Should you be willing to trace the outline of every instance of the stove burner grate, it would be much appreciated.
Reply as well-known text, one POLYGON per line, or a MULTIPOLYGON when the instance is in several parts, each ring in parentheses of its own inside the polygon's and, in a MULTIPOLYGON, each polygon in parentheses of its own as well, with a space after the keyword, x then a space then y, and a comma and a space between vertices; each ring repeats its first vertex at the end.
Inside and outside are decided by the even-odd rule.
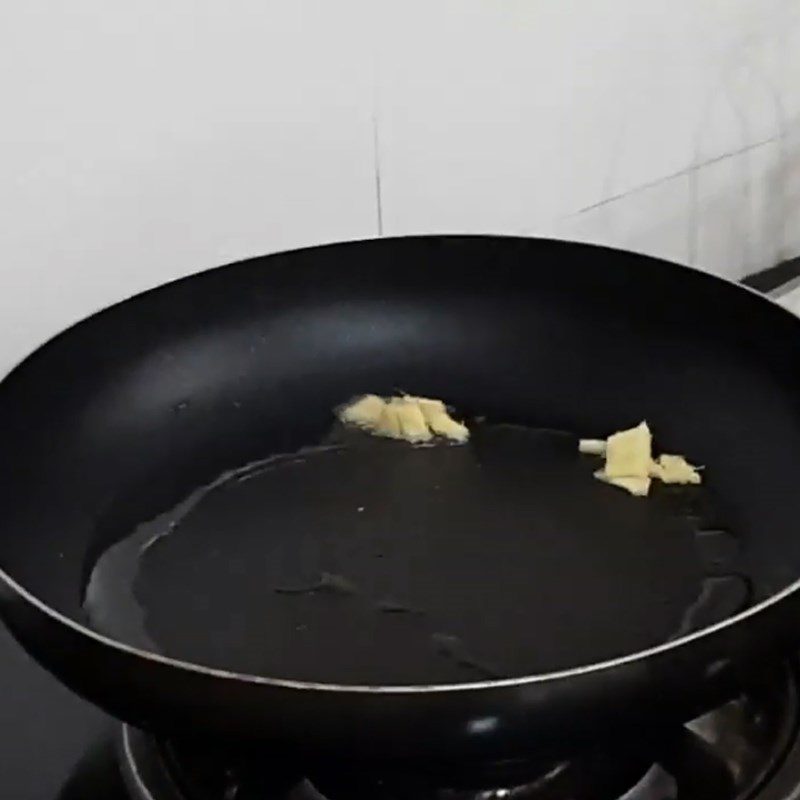
POLYGON ((623 747, 554 765, 530 774, 530 765, 519 762, 504 764, 502 771, 486 769, 487 778, 465 786, 418 775, 375 775, 348 762, 342 771, 287 769, 285 760, 233 763, 208 752, 164 742, 125 725, 121 736, 120 760, 132 800, 767 800, 788 800, 800 783, 800 742, 797 737, 800 708, 796 667, 785 666, 766 675, 762 681, 740 697, 691 722, 648 750, 648 758, 623 747))

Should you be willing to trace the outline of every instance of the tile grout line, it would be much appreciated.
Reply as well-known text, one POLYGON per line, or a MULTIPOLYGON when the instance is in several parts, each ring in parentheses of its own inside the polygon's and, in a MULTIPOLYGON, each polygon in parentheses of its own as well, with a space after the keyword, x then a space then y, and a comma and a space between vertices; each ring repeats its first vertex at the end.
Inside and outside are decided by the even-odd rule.
POLYGON ((377 111, 375 108, 372 115, 373 141, 374 173, 375 179, 376 205, 377 230, 379 238, 383 236, 383 220, 382 197, 380 156, 380 142, 377 111))
POLYGON ((744 154, 763 146, 778 141, 779 137, 773 136, 716 156, 699 164, 690 166, 654 180, 641 184, 623 192, 618 193, 581 208, 574 212, 567 214, 565 218, 570 218, 601 207, 615 201, 658 186, 685 175, 690 175, 706 167, 736 156, 744 154))

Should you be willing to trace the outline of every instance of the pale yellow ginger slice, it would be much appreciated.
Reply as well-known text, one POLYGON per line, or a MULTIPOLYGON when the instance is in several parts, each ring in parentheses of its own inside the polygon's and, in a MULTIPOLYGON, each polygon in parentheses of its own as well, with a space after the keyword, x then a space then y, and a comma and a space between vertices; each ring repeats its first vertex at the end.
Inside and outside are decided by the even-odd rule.
POLYGON ((388 406, 389 411, 393 411, 396 415, 400 430, 400 438, 413 443, 421 443, 430 441, 433 437, 420 405, 414 398, 404 397, 395 397, 390 399, 388 406))
POLYGON ((625 490, 635 496, 648 496, 651 481, 651 477, 610 477, 602 470, 598 470, 593 474, 596 478, 609 484, 625 490))
POLYGON ((605 468, 594 473, 597 479, 624 489, 633 495, 644 496, 648 494, 652 477, 669 484, 701 484, 701 477, 698 470, 679 455, 663 454, 656 459, 652 458, 652 435, 645 421, 634 428, 618 432, 609 437, 607 441, 586 439, 579 441, 579 452, 595 455, 605 455, 605 468))
POLYGON ((384 411, 386 404, 382 398, 376 395, 368 394, 358 399, 339 410, 338 415, 342 422, 355 425, 369 430, 376 427, 384 411))
POLYGON ((389 438, 399 439, 403 439, 398 409, 389 403, 385 403, 381 414, 375 425, 367 429, 371 432, 376 435, 389 438))
POLYGON ((601 456, 606 454, 606 441, 599 439, 579 439, 579 452, 583 454, 601 456))
POLYGON ((451 418, 444 403, 439 400, 406 396, 385 399, 375 395, 365 395, 338 411, 338 416, 343 422, 360 427, 375 435, 404 440, 416 444, 428 443, 435 435, 442 436, 459 443, 465 442, 469 437, 469 432, 466 426, 451 418))
POLYGON ((663 454, 651 464, 650 474, 667 484, 697 485, 701 484, 701 476, 697 468, 692 465, 681 455, 663 454))
POLYGON ((442 401, 428 398, 413 398, 419 406, 427 424, 436 435, 443 436, 458 443, 465 443, 469 438, 469 431, 466 425, 455 420, 450 416, 445 405, 442 401))
POLYGON ((435 434, 439 435, 459 444, 467 443, 470 435, 467 426, 451 417, 446 413, 431 417, 428 421, 431 428, 435 434))
POLYGON ((652 435, 645 421, 634 428, 618 432, 609 436, 606 445, 604 474, 609 478, 649 478, 652 458, 652 435))
POLYGON ((437 415, 441 413, 447 413, 447 409, 443 401, 429 398, 406 396, 407 399, 412 400, 418 404, 426 418, 430 415, 437 415))

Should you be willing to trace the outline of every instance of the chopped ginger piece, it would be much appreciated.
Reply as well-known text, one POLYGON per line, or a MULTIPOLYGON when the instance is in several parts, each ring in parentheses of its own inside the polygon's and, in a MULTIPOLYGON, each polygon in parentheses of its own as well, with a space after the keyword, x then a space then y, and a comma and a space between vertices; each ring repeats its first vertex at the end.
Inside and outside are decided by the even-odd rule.
POLYGON ((647 496, 649 491, 651 481, 651 477, 609 477, 602 469, 594 473, 595 477, 600 480, 623 489, 635 496, 647 496))
POLYGON ((628 491, 631 495, 638 496, 646 496, 648 495, 651 482, 650 478, 621 477, 609 479, 609 482, 613 485, 628 491))
POLYGON ((618 432, 610 436, 607 441, 606 448, 604 473, 609 478, 648 478, 652 459, 652 436, 646 422, 642 422, 634 428, 618 432))
POLYGON ((606 441, 598 439, 581 439, 579 442, 579 452, 584 454, 601 456, 606 454, 606 441))
POLYGON ((363 428, 372 429, 377 425, 386 404, 382 398, 376 395, 367 394, 339 410, 339 417, 343 422, 356 425, 363 428))
POLYGON ((389 403, 385 403, 380 416, 374 426, 366 426, 366 430, 376 435, 389 438, 402 439, 402 430, 398 410, 389 403))
POLYGON ((419 397, 406 397, 417 403, 425 416, 434 415, 441 413, 446 413, 446 407, 443 401, 434 399, 419 397))
POLYGON ((375 395, 365 395, 338 411, 339 418, 345 423, 356 425, 375 435, 404 440, 416 444, 428 442, 436 435, 445 437, 459 443, 465 443, 469 437, 469 431, 466 426, 451 418, 444 403, 440 400, 404 396, 385 399, 375 395))
POLYGON ((652 477, 668 484, 701 484, 701 478, 698 469, 688 463, 684 457, 679 455, 663 454, 654 460, 652 456, 652 435, 645 421, 636 427, 615 433, 605 441, 601 440, 583 439, 579 441, 579 452, 595 455, 605 455, 605 468, 594 473, 598 479, 624 489, 633 495, 644 496, 648 494, 652 477))
POLYGON ((427 424, 434 433, 460 443, 466 442, 469 437, 469 430, 465 425, 451 418, 443 401, 424 398, 413 398, 419 406, 427 424))
POLYGON ((413 443, 429 442, 433 437, 419 404, 415 402, 413 398, 395 397, 389 401, 387 408, 396 414, 400 430, 400 438, 413 443))
POLYGON ((663 454, 651 464, 651 474, 666 484, 688 484, 699 485, 701 481, 700 473, 693 465, 689 464, 683 456, 667 454, 663 454))
POLYGON ((469 438, 469 431, 466 425, 451 418, 447 412, 427 418, 428 423, 435 434, 449 439, 457 443, 465 443, 469 438))

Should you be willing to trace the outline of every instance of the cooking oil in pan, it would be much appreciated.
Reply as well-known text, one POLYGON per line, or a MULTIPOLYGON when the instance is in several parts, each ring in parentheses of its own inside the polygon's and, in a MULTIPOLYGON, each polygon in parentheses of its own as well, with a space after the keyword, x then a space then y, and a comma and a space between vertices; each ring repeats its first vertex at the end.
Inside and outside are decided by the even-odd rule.
POLYGON ((97 561, 87 586, 84 606, 93 625, 116 638, 184 660, 237 672, 341 684, 421 684, 463 682, 560 670, 638 651, 731 615, 750 602, 747 582, 724 573, 731 565, 719 540, 683 506, 675 488, 639 499, 593 479, 594 461, 578 455, 576 437, 563 433, 484 423, 474 426, 469 445, 419 448, 354 432, 343 433, 334 445, 271 459, 224 475, 110 547, 97 561))

